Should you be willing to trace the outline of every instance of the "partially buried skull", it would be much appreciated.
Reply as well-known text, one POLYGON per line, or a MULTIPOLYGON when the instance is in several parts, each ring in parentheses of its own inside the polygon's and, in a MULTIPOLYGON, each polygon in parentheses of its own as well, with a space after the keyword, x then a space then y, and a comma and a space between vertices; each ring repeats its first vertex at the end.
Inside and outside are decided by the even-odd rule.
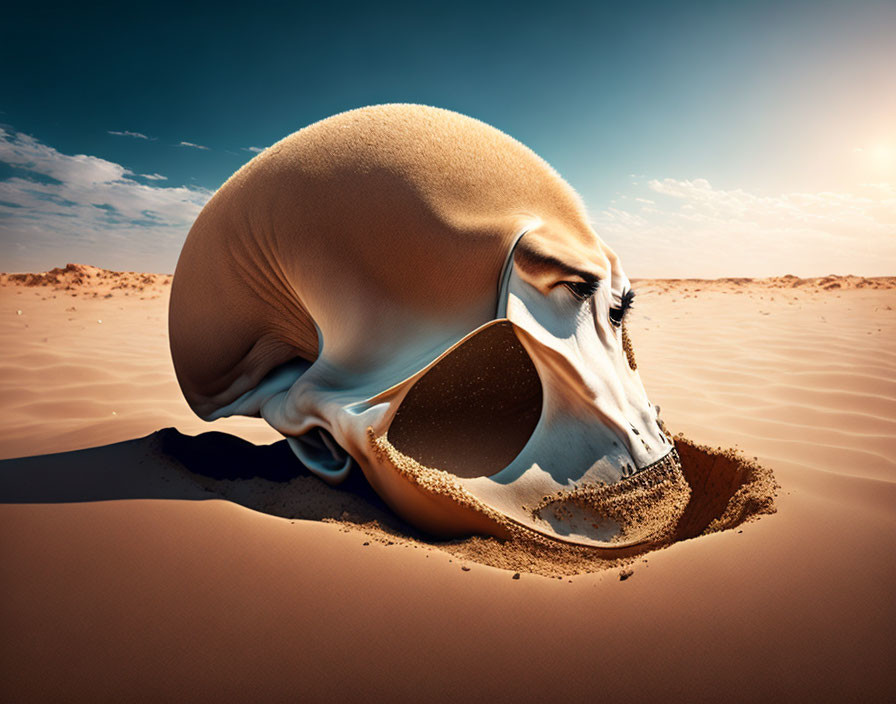
POLYGON ((264 151, 233 175, 206 205, 190 231, 175 272, 170 303, 170 341, 175 368, 184 395, 197 414, 208 420, 234 415, 260 416, 284 435, 302 464, 329 483, 340 483, 357 463, 377 493, 409 522, 441 537, 478 533, 509 537, 531 531, 556 540, 605 547, 623 547, 660 541, 673 530, 690 494, 674 449, 644 391, 625 330, 625 315, 634 294, 616 256, 593 232, 579 196, 548 164, 519 142, 482 122, 445 110, 413 105, 382 105, 342 113, 298 131, 264 151))

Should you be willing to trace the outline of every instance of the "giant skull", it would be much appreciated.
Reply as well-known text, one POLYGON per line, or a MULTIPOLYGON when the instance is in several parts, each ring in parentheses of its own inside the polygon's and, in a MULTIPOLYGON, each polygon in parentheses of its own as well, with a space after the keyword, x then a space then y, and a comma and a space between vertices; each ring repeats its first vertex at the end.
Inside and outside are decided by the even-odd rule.
POLYGON ((505 537, 528 531, 569 542, 616 548, 658 540, 672 529, 689 495, 672 445, 640 382, 622 321, 632 293, 617 256, 594 234, 579 196, 548 164, 519 142, 482 122, 445 110, 413 105, 380 105, 339 114, 298 131, 264 151, 232 176, 206 205, 190 231, 175 272, 170 303, 170 347, 181 388, 194 411, 208 421, 235 414, 260 416, 284 435, 303 465, 328 482, 341 482, 356 463, 382 498, 409 521, 439 536, 482 533, 505 537))

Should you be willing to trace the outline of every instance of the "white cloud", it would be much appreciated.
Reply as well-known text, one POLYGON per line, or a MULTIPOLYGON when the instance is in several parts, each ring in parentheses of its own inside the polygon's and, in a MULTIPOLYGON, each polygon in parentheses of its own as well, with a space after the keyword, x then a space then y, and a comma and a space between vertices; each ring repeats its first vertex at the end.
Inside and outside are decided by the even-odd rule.
POLYGON ((254 147, 256 146, 249 146, 251 147, 247 147, 241 148, 245 151, 247 151, 255 153, 260 153, 264 151, 264 148, 254 147))
POLYGON ((805 276, 833 273, 876 275, 896 274, 896 184, 865 184, 849 192, 796 192, 762 196, 742 189, 717 189, 706 179, 683 180, 670 178, 648 180, 647 187, 652 198, 635 197, 634 201, 645 204, 632 212, 615 207, 606 208, 594 218, 597 231, 622 257, 628 275, 636 277, 672 276, 697 277, 779 275, 789 273, 805 276))
POLYGON ((202 150, 210 150, 207 146, 197 144, 186 141, 181 141, 178 146, 183 146, 197 149, 202 150))
POLYGON ((146 179, 155 181, 162 180, 167 180, 167 177, 163 175, 156 173, 151 174, 139 174, 139 176, 146 179))
POLYGON ((139 139, 147 140, 152 139, 144 134, 138 132, 126 131, 116 131, 108 130, 108 134, 112 135, 121 136, 126 136, 139 139))
MULTIPOLYGON (((0 160, 25 172, 0 182, 0 218, 4 248, 4 268, 23 270, 43 269, 73 261, 114 268, 171 271, 186 233, 212 192, 198 187, 162 187, 137 182, 132 173, 119 164, 88 155, 65 155, 25 134, 0 129, 0 160)), ((149 180, 160 180, 161 174, 151 174, 149 180)))

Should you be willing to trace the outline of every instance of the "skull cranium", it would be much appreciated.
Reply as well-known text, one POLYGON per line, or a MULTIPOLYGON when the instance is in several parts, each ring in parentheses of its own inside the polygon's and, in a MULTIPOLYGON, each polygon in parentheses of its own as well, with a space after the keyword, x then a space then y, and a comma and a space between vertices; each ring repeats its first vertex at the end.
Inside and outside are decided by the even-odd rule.
POLYGON ((170 309, 171 350, 180 385, 193 410, 208 420, 236 414, 260 416, 286 436, 294 452, 311 471, 335 484, 357 463, 375 490, 399 513, 418 526, 443 536, 477 532, 504 536, 526 529, 563 541, 616 547, 654 540, 672 528, 689 493, 678 469, 675 452, 639 379, 621 319, 630 300, 629 283, 615 254, 594 234, 579 196, 540 157, 502 132, 458 113, 415 105, 385 105, 345 112, 307 127, 270 147, 233 175, 202 210, 185 243, 173 281, 170 309))

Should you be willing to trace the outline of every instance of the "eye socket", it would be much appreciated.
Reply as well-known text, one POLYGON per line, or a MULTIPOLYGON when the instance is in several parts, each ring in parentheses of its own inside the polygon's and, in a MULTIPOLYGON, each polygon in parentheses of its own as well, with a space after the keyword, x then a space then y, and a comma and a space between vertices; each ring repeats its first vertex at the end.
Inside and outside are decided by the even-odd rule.
POLYGON ((583 302, 591 298, 595 293, 599 286, 599 281, 570 281, 562 283, 572 294, 576 300, 583 302))
POLYGON ((609 313, 610 320, 613 325, 617 327, 621 325, 626 314, 632 307, 635 294, 632 289, 628 289, 621 294, 619 306, 610 308, 609 313))

